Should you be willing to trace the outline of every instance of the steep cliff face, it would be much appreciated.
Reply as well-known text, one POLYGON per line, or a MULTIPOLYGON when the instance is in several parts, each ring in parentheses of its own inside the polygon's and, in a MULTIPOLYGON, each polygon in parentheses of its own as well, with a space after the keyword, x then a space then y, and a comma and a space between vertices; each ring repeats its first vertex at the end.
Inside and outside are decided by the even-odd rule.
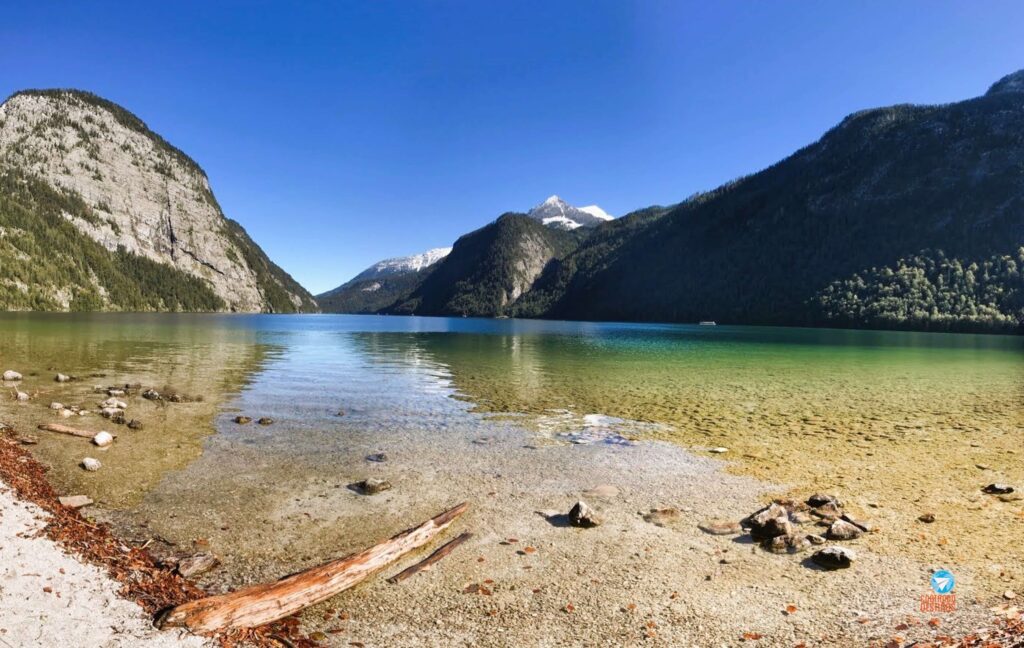
MULTIPOLYGON (((119 106, 94 95, 78 91, 48 90, 18 92, 0 106, 0 173, 6 177, 6 214, 20 208, 22 219, 56 204, 61 217, 112 255, 144 264, 149 276, 164 266, 173 277, 186 276, 198 281, 198 290, 207 289, 217 299, 194 303, 167 304, 165 299, 147 300, 145 306, 154 310, 194 308, 256 312, 288 312, 317 310, 314 299, 288 275, 270 261, 238 224, 224 218, 204 172, 193 160, 152 131, 139 119, 119 106)), ((95 298, 86 301, 99 309, 127 309, 102 281, 101 273, 91 266, 82 268, 77 276, 55 277, 51 286, 36 286, 41 301, 28 307, 74 308, 74 295, 90 292, 95 298)), ((7 255, 25 254, 26 229, 7 224, 8 245, 24 244, 7 255)), ((143 296, 150 286, 140 285, 143 296)))

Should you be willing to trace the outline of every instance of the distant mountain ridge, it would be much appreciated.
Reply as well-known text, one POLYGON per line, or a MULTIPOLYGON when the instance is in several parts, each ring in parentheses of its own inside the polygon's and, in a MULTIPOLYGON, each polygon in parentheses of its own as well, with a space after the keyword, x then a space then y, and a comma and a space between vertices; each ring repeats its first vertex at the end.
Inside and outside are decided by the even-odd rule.
POLYGON ((224 217, 203 171, 195 161, 148 128, 138 117, 106 99, 79 90, 29 90, 16 93, 0 105, 0 267, 0 310, 222 310, 260 312, 317 311, 314 298, 263 253, 239 224, 224 217))
POLYGON ((556 195, 552 195, 543 202, 530 210, 527 216, 548 226, 570 230, 582 227, 595 227, 614 218, 596 205, 579 208, 570 205, 556 195))
POLYGON ((451 252, 451 247, 429 249, 423 253, 402 257, 397 257, 383 260, 374 264, 354 277, 353 281, 377 278, 379 277, 410 272, 418 272, 441 260, 451 252))

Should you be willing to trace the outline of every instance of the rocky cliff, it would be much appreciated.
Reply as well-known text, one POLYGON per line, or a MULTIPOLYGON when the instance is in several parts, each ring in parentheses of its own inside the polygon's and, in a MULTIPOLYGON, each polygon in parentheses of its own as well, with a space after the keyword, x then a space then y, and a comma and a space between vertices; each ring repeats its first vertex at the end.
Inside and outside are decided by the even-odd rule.
POLYGON ((237 223, 225 218, 211 190, 206 174, 192 159, 149 129, 141 120, 123 108, 89 93, 69 90, 19 91, 0 106, 0 259, 9 270, 0 281, 0 308, 119 310, 224 310, 254 312, 316 311, 315 299, 269 259, 237 223))

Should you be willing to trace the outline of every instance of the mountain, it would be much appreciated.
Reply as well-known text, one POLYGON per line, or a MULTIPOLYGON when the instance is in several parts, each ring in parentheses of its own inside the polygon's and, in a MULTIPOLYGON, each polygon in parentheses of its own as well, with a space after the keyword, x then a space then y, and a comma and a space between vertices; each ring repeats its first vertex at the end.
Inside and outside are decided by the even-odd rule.
POLYGON ((579 208, 573 207, 557 196, 553 195, 540 204, 531 209, 526 215, 531 218, 551 227, 569 230, 585 227, 595 227, 614 218, 596 205, 579 208))
POLYGON ((512 311, 519 316, 605 320, 694 321, 711 319, 723 323, 967 331, 1021 331, 1024 326, 1024 79, 1023 70, 1001 79, 983 96, 956 103, 934 106, 899 105, 853 113, 815 142, 770 167, 669 208, 635 213, 602 227, 567 256, 552 263, 512 311))
POLYGON ((537 219, 523 214, 507 213, 486 226, 463 236, 455 242, 450 254, 434 267, 409 296, 387 309, 390 313, 428 315, 501 316, 507 314, 520 296, 529 291, 535 281, 552 261, 563 257, 576 248, 586 236, 584 232, 548 227, 537 219))
POLYGON ((349 281, 336 288, 316 296, 319 305, 325 312, 348 313, 375 313, 408 296, 419 284, 433 266, 449 254, 453 248, 434 248, 423 253, 410 256, 387 259, 374 264, 349 281))
POLYGON ((29 90, 16 93, 0 105, 0 268, 0 310, 150 310, 280 312, 316 311, 314 298, 263 253, 237 222, 225 218, 213 194, 206 174, 192 159, 148 128, 139 118, 118 105, 90 93, 74 90, 29 90))

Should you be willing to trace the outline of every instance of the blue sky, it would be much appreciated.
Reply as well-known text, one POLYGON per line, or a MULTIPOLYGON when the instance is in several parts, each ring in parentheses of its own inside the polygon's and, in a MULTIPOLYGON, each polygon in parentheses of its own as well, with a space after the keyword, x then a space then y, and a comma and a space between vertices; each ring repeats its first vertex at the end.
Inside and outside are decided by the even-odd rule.
POLYGON ((670 203, 768 165, 817 137, 854 110, 896 103, 942 103, 978 95, 1002 75, 1024 67, 1024 2, 736 2, 474 1, 260 2, 89 3, 1 1, 0 13, 0 95, 30 87, 75 87, 91 90, 127 107, 205 167, 225 214, 240 221, 271 257, 314 293, 330 289, 378 259, 445 245, 508 210, 525 210, 554 192, 576 205, 597 203, 616 216, 652 204, 670 203))

